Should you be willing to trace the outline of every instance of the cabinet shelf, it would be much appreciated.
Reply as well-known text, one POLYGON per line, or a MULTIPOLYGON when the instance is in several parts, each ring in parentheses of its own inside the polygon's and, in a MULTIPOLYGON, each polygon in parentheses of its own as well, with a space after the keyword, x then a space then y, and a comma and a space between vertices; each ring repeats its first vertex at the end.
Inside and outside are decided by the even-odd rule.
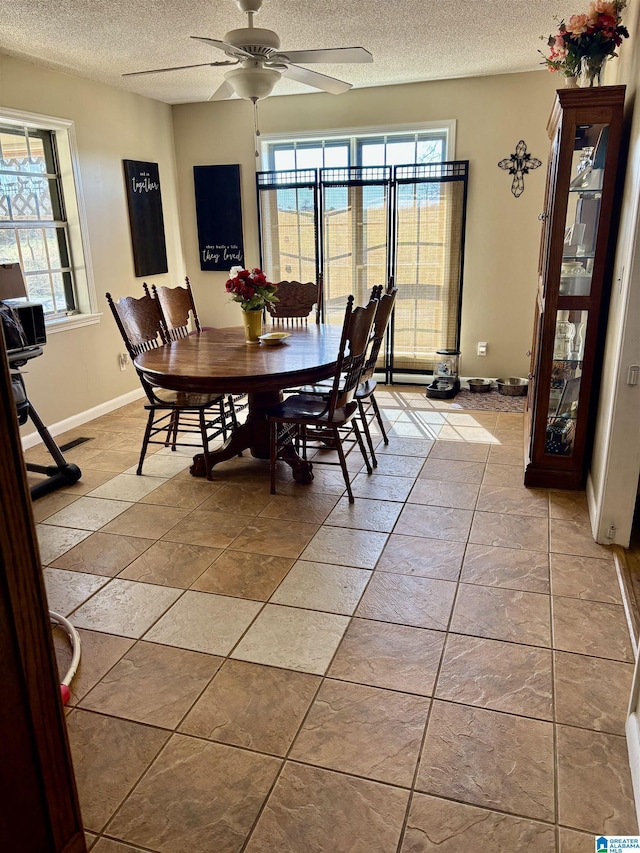
POLYGON ((604 342, 602 315, 606 310, 611 284, 611 249, 615 244, 614 205, 619 202, 613 177, 621 168, 620 155, 625 86, 599 87, 598 89, 558 90, 548 128, 551 143, 538 274, 541 299, 537 297, 528 395, 525 417, 527 452, 524 480, 526 486, 574 489, 583 488, 591 455, 604 342), (592 155, 593 171, 582 173, 587 155, 592 155), (583 180, 587 186, 570 186, 583 180), (588 187, 590 177, 598 185, 588 187), (564 266, 565 276, 556 274, 564 266), (566 262, 578 262, 573 269, 566 262), (578 265, 588 274, 581 275, 578 265))

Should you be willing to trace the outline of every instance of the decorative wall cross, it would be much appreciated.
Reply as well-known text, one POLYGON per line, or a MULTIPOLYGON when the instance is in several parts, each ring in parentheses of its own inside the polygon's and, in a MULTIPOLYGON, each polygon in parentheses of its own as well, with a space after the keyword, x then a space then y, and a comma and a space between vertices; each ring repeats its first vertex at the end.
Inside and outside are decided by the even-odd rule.
POLYGON ((520 140, 516 146, 515 153, 497 163, 499 167, 509 172, 513 177, 511 189, 512 194, 517 198, 524 192, 524 175, 529 173, 530 170, 536 169, 542 165, 540 160, 529 155, 527 151, 527 147, 524 140, 520 140))

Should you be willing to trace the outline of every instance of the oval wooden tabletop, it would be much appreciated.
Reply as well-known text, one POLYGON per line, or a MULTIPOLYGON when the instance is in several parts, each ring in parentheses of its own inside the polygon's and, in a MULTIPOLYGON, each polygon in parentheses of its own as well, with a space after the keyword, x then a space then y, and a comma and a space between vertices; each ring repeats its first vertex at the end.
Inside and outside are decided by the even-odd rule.
POLYGON ((291 386, 317 381, 331 375, 335 369, 342 330, 341 326, 308 324, 300 327, 265 326, 264 331, 286 331, 291 334, 284 343, 273 346, 245 343, 243 327, 207 330, 141 354, 135 360, 135 365, 161 387, 207 393, 244 393, 279 390, 291 386))

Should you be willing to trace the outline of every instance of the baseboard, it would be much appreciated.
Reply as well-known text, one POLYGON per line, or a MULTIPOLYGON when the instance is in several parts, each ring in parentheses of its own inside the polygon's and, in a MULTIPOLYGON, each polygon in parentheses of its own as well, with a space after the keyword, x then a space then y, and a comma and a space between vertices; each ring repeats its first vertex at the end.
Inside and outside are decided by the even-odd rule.
POLYGON ((634 657, 638 658, 638 639, 640 635, 640 602, 638 602, 636 590, 632 581, 630 567, 626 557, 625 549, 614 544, 612 551, 619 584, 621 592, 622 600, 634 655, 634 657))
MULTIPOLYGON (((49 432, 54 436, 61 434, 130 403, 144 397, 144 390, 140 388, 113 399, 52 425, 48 425, 49 432)), ((42 442, 39 432, 35 431, 21 437, 22 446, 24 451, 42 442)))
MULTIPOLYGON (((632 785, 637 819, 640 823, 640 721, 638 716, 640 712, 639 698, 640 690, 638 651, 638 631, 640 627, 640 616, 634 586, 631 580, 630 566, 627 561, 625 549, 614 544, 613 549, 614 560, 622 595, 623 603, 634 655, 636 659, 632 689, 625 729, 627 749, 632 780, 632 785)), ((635 832, 635 828, 630 830, 630 834, 635 832)))
POLYGON ((638 717, 639 709, 632 707, 631 712, 627 719, 625 727, 627 748, 629 760, 637 819, 640 819, 640 729, 638 717))

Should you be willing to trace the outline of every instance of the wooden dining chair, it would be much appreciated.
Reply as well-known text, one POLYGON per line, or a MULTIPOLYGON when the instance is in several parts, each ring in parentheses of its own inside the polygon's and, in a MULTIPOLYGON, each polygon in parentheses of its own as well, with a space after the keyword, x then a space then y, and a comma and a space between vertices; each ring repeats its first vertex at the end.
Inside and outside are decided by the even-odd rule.
POLYGON ((363 428, 372 459, 373 466, 377 468, 377 462, 370 430, 370 424, 376 419, 382 435, 384 443, 388 445, 389 441, 374 393, 377 385, 374 375, 382 344, 384 340, 389 322, 394 306, 397 293, 397 288, 392 285, 390 289, 382 294, 382 285, 374 289, 377 293, 378 306, 374 322, 373 333, 359 385, 356 390, 355 397, 358 407, 358 416, 363 428))
POLYGON ((320 324, 322 311, 323 285, 323 278, 321 273, 316 282, 280 281, 277 286, 276 296, 278 301, 267 305, 267 310, 274 322, 286 325, 294 325, 302 323, 306 323, 315 306, 315 322, 320 324))
POLYGON ((325 460, 315 457, 313 461, 341 466, 350 504, 354 502, 346 461, 346 457, 357 442, 368 472, 372 472, 358 424, 355 416, 358 410, 358 405, 354 398, 361 377, 378 303, 371 300, 366 307, 353 308, 353 296, 349 296, 345 313, 341 339, 332 386, 327 397, 301 393, 293 394, 276 406, 267 410, 267 418, 270 424, 270 447, 271 493, 275 495, 276 477, 276 462, 279 454, 286 445, 294 445, 306 460, 308 438, 317 438, 337 452, 339 462, 325 460))
MULTIPOLYGON (((356 391, 356 399, 359 411, 358 415, 370 453, 372 466, 377 468, 377 460, 369 427, 373 417, 377 417, 386 445, 388 440, 374 395, 376 384, 373 378, 377 361, 395 299, 395 291, 392 278, 384 295, 384 300, 378 307, 368 351, 359 385, 356 391)), ((298 390, 302 393, 317 395, 326 397, 331 389, 331 380, 324 380, 314 385, 306 385, 298 390)), ((384 285, 374 285, 371 290, 370 301, 380 301, 383 297, 384 285)))
MULTIPOLYGON (((141 476, 144 459, 149 444, 163 444, 175 451, 176 447, 188 443, 178 441, 178 433, 196 433, 201 435, 207 478, 211 479, 211 468, 208 446, 210 441, 221 435, 225 440, 228 432, 227 417, 235 428, 235 412, 226 405, 224 396, 172 391, 158 387, 142 371, 136 370, 148 400, 145 405, 148 415, 139 461, 136 473, 141 476), (161 432, 165 437, 160 440, 153 438, 161 432)), ((169 343, 161 321, 158 301, 147 293, 141 298, 125 297, 115 302, 109 292, 105 295, 132 362, 142 353, 169 343)))
MULTIPOLYGON (((165 337, 169 340, 177 340, 192 334, 198 334, 203 330, 200 323, 188 276, 185 279, 185 287, 151 286, 152 297, 157 300, 162 324, 165 330, 165 337), (194 329, 189 328, 192 322, 194 329)), ((149 294, 148 284, 143 283, 144 293, 149 294)))
MULTIPOLYGON (((170 288, 165 286, 156 287, 155 283, 151 287, 151 295, 157 301, 166 340, 173 341, 192 335, 199 334, 203 331, 210 331, 213 327, 201 326, 195 304, 189 278, 185 276, 185 287, 170 288), (195 328, 190 330, 191 322, 195 328)), ((227 395, 227 405, 233 414, 233 421, 236 421, 238 412, 247 407, 246 395, 227 395)), ((149 294, 148 284, 143 283, 144 293, 149 294)))

